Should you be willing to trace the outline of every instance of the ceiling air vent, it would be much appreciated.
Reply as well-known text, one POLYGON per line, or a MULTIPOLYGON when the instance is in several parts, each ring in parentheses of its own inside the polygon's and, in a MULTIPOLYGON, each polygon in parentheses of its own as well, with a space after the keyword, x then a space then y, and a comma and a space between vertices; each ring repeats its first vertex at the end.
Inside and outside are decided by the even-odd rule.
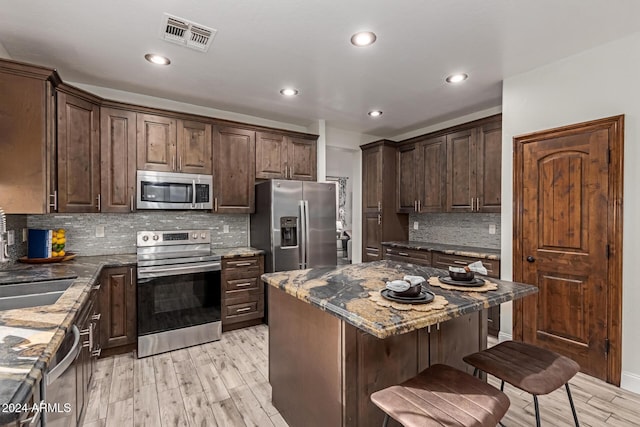
POLYGON ((189 21, 182 18, 176 17, 165 13, 163 16, 163 22, 161 36, 164 40, 174 43, 180 44, 185 46, 203 52, 207 52, 216 33, 215 29, 209 28, 189 21))

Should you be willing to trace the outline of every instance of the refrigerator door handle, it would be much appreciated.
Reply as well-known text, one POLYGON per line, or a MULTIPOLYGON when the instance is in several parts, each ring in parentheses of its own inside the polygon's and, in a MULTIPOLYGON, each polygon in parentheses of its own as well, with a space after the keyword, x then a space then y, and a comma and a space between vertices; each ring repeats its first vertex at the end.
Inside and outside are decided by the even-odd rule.
POLYGON ((299 269, 306 269, 306 252, 307 248, 306 243, 306 235, 307 237, 306 228, 307 224, 306 220, 305 203, 302 199, 299 202, 299 210, 300 214, 299 219, 299 238, 298 238, 300 250, 299 255, 299 269))
POLYGON ((308 257, 309 249, 308 245, 310 240, 309 235, 310 232, 309 227, 309 208, 308 201, 304 199, 304 219, 305 223, 304 230, 305 235, 304 238, 305 252, 305 256, 303 261, 305 266, 305 268, 309 268, 309 262, 308 257))

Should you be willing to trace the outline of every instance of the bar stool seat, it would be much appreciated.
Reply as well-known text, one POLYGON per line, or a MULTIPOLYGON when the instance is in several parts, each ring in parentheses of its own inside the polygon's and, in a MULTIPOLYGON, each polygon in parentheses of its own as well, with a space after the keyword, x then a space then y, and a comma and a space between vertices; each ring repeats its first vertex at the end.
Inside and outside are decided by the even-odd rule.
POLYGON ((568 382, 580 369, 579 364, 567 357, 543 348, 521 342, 511 341, 505 341, 493 347, 464 357, 465 362, 478 369, 494 376, 502 380, 501 391, 506 382, 533 395, 536 413, 536 424, 540 426, 540 420, 537 396, 550 393, 564 385, 566 389, 576 426, 579 425, 568 382))
POLYGON ((480 380, 466 373, 446 365, 437 364, 428 368, 416 376, 404 382, 373 393, 371 397, 372 402, 386 413, 383 426, 387 425, 390 416, 406 427, 457 426, 480 427, 496 426, 509 409, 510 401, 504 393, 480 380))

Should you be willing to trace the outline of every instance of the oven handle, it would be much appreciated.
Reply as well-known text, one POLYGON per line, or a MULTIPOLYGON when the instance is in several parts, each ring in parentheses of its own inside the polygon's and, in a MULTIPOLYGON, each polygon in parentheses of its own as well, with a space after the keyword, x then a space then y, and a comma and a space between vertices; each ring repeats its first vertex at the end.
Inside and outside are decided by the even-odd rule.
POLYGON ((138 268, 138 278, 144 279, 145 278, 150 278, 183 274, 204 272, 213 271, 217 271, 221 269, 221 263, 219 262, 184 266, 158 267, 159 266, 143 268, 138 268))

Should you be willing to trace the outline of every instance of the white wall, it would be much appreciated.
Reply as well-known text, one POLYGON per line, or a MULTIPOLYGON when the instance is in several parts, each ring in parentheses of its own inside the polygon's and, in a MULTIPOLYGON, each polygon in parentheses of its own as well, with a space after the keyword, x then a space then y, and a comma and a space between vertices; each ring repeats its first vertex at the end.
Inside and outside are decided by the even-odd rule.
MULTIPOLYGON (((640 288, 635 272, 637 268, 637 255, 640 251, 640 221, 636 215, 640 210, 640 192, 634 189, 640 184, 640 168, 636 167, 636 160, 640 161, 640 81, 640 57, 637 53, 640 45, 640 32, 632 36, 607 44, 523 74, 506 79, 503 83, 503 128, 502 211, 501 276, 505 279, 512 278, 512 191, 513 185, 512 138, 517 135, 625 113, 624 174, 624 208, 623 265, 622 380, 621 387, 636 392, 640 392, 640 344, 637 328, 640 323, 640 288)), ((501 332, 511 334, 511 311, 503 309, 501 332)))
POLYGON ((353 196, 353 186, 355 175, 355 164, 356 158, 360 153, 354 150, 328 146, 326 149, 326 176, 347 177, 346 189, 347 195, 345 211, 346 229, 352 229, 353 223, 353 213, 354 209, 353 196))
POLYGON ((1 42, 0 44, 0 58, 9 59, 11 59, 11 57, 1 42))

